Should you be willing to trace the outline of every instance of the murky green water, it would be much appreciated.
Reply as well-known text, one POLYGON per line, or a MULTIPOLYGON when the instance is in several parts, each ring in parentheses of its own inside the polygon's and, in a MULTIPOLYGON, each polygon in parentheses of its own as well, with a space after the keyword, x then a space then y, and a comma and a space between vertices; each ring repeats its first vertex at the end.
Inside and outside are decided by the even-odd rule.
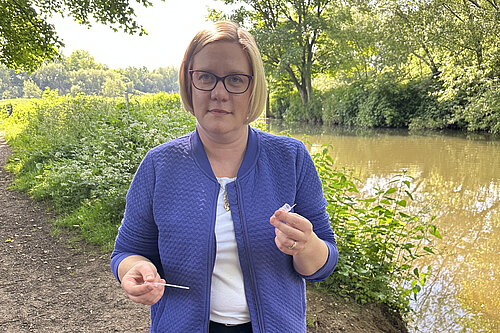
POLYGON ((420 265, 432 265, 432 274, 418 300, 412 305, 416 312, 413 332, 500 332, 500 139, 452 132, 444 132, 413 135, 401 130, 377 130, 351 131, 310 126, 302 124, 294 127, 282 125, 278 122, 270 122, 269 127, 273 134, 287 129, 291 135, 300 139, 305 135, 312 145, 311 150, 320 149, 323 144, 333 145, 333 156, 338 166, 352 169, 354 173, 365 185, 363 190, 368 191, 378 184, 384 183, 404 169, 415 178, 417 209, 426 210, 437 216, 436 223, 443 238, 438 244, 437 254, 426 258, 420 265))

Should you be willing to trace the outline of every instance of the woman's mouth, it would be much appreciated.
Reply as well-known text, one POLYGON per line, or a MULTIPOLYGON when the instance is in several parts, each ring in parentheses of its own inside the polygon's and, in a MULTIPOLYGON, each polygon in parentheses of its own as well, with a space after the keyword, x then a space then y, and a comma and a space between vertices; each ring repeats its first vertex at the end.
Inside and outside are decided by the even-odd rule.
POLYGON ((223 115, 226 114, 231 114, 231 112, 225 110, 219 109, 212 109, 207 111, 210 113, 223 115))

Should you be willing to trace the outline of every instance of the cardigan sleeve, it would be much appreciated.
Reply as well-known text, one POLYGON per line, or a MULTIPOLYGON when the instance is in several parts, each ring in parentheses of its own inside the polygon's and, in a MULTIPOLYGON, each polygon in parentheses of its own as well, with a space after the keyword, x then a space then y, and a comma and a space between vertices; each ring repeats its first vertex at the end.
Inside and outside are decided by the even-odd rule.
POLYGON ((297 171, 298 175, 297 180, 296 206, 295 212, 307 218, 313 224, 313 230, 319 238, 323 240, 327 246, 329 251, 328 258, 326 262, 318 271, 311 275, 302 277, 307 280, 313 282, 321 281, 329 276, 334 270, 338 261, 338 252, 335 237, 329 221, 329 216, 326 210, 326 200, 323 195, 322 184, 313 161, 309 153, 301 142, 298 149, 297 162, 297 171))
POLYGON ((126 196, 126 206, 124 216, 115 241, 115 246, 111 256, 111 270, 119 282, 117 271, 120 262, 127 257, 133 255, 141 255, 147 258, 153 262, 162 276, 157 239, 158 239, 158 230, 154 220, 153 209, 153 196, 155 185, 155 172, 152 154, 149 152, 141 163, 132 181, 126 196))

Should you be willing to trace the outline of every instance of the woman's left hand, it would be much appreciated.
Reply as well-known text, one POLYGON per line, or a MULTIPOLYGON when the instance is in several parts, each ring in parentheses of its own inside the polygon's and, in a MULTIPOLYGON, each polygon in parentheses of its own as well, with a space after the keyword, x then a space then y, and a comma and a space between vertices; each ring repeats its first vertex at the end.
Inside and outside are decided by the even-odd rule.
POLYGON ((294 269, 299 273, 306 276, 313 274, 324 265, 328 257, 328 248, 324 242, 314 233, 312 223, 300 214, 285 212, 278 209, 270 219, 270 223, 275 227, 275 241, 276 245, 281 252, 293 256, 294 269))
POLYGON ((270 223, 275 227, 275 234, 276 232, 275 242, 278 248, 284 253, 291 255, 295 255, 306 249, 308 245, 315 235, 310 221, 300 215, 293 213, 289 213, 279 210, 278 209, 270 219, 270 223))

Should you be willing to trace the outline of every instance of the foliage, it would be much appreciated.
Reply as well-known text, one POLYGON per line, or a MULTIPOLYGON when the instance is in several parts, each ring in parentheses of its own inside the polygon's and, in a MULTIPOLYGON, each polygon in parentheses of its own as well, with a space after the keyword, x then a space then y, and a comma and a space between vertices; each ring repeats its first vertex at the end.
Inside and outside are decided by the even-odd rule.
POLYGON ((180 109, 180 97, 176 94, 145 95, 138 97, 132 97, 128 106, 116 99, 93 96, 59 96, 48 89, 40 100, 27 100, 13 103, 13 113, 9 117, 1 106, 0 125, 8 142, 16 149, 9 165, 9 169, 18 173, 13 187, 26 191, 37 199, 49 199, 57 210, 63 213, 56 223, 61 226, 78 227, 83 237, 88 241, 110 249, 123 213, 126 192, 136 169, 146 152, 157 145, 192 130, 195 124, 193 117, 180 109))
POLYGON ((305 121, 317 123, 321 122, 322 112, 322 105, 323 105, 320 92, 315 91, 310 100, 304 105, 299 94, 295 90, 273 95, 270 104, 271 111, 273 116, 290 122, 295 121, 305 121))
MULTIPOLYGON (((227 12, 210 11, 209 16, 212 20, 229 18, 239 22, 253 33, 260 48, 266 69, 270 96, 271 116, 292 121, 305 121, 368 127, 407 127, 411 129, 455 129, 500 133, 500 113, 498 103, 500 72, 500 6, 496 1, 428 0, 331 0, 296 1, 280 0, 220 0, 228 5, 227 12)), ((15 73, 0 66, 0 99, 24 97, 24 81, 31 80, 43 91, 48 87, 62 95, 83 93, 110 96, 164 91, 173 92, 178 90, 177 69, 170 67, 149 71, 146 67, 112 70, 98 63, 85 51, 76 51, 72 55, 57 62, 45 63, 30 76, 25 72, 15 73)), ((19 30, 18 34, 27 46, 36 35, 28 35, 19 30)), ((79 12, 78 5, 71 13, 83 17, 95 14, 92 10, 79 12)), ((74 1, 66 0, 52 5, 55 12, 74 1)), ((11 8, 12 4, 3 2, 0 6, 0 13, 11 8)), ((113 10, 119 11, 127 1, 121 0, 113 10)), ((33 50, 16 49, 26 55, 33 50)), ((97 7, 98 1, 84 6, 97 7)), ((49 2, 33 0, 27 4, 49 2)), ((2 23, 1 30, 10 28, 2 23)))
MULTIPOLYGON (((260 48, 263 60, 270 74, 286 79, 293 84, 299 93, 303 105, 306 106, 310 101, 313 95, 312 78, 318 70, 318 63, 321 53, 328 52, 328 43, 325 35, 327 8, 331 2, 323 0, 301 1, 280 0, 271 2, 264 0, 222 0, 227 4, 242 4, 228 17, 237 22, 250 24, 250 30, 253 34, 260 48)), ((219 19, 225 16, 212 10, 212 19, 219 19)))
MULTIPOLYGON (((325 9, 324 23, 321 27, 323 41, 328 48, 316 47, 312 86, 322 91, 313 94, 319 105, 309 109, 306 102, 301 108, 297 101, 297 90, 293 91, 289 85, 286 72, 270 68, 268 79, 271 92, 271 102, 272 116, 290 121, 315 121, 319 119, 328 124, 369 127, 407 127, 411 129, 442 129, 446 128, 499 133, 500 112, 498 108, 500 53, 499 44, 500 26, 498 18, 500 7, 496 2, 484 0, 472 1, 451 1, 389 0, 367 1, 348 0, 330 3, 325 9)), ((287 1, 277 1, 275 11, 268 11, 269 17, 277 17, 283 25, 289 18, 281 18, 280 7, 286 5, 287 1)), ((265 57, 279 43, 269 38, 273 43, 272 47, 265 43, 261 43, 265 57)), ((301 61, 306 53, 296 52, 289 55, 295 61, 301 61)), ((253 16, 249 21, 256 32, 260 21, 253 16)), ((288 38, 289 32, 282 31, 284 43, 292 45, 288 38)), ((251 2, 261 4, 265 10, 267 2, 251 2)), ((279 59, 280 67, 287 59, 279 59)))
POLYGON ((105 69, 104 66, 96 62, 94 58, 87 51, 81 50, 76 50, 68 57, 64 58, 64 68, 68 71, 88 70, 92 69, 99 70, 105 69))
MULTIPOLYGON (((26 191, 37 199, 49 199, 60 214, 56 222, 57 227, 76 228, 86 241, 111 249, 124 209, 126 192, 136 169, 146 152, 155 146, 194 129, 195 123, 193 116, 180 110, 180 95, 162 93, 131 98, 128 106, 118 99, 90 96, 58 96, 54 91, 46 90, 42 99, 0 101, 0 125, 9 144, 16 148, 7 168, 18 173, 13 187, 26 191), (14 108, 11 115, 6 111, 10 104, 14 108)), ((431 219, 419 218, 407 212, 412 196, 411 179, 403 173, 390 182, 386 188, 378 189, 373 197, 361 198, 355 185, 356 181, 349 172, 336 170, 333 166, 327 149, 312 156, 324 187, 328 211, 337 239, 340 256, 337 271, 319 286, 346 297, 353 297, 359 302, 384 302, 393 309, 404 312, 408 310, 409 297, 418 293, 424 284, 428 272, 413 266, 414 260, 433 250, 430 235, 440 236, 431 219)), ((265 130, 265 122, 261 119, 253 125, 265 130)))
POLYGON ((383 188, 377 189, 373 196, 365 198, 361 197, 356 186, 356 179, 349 172, 337 170, 333 165, 333 161, 326 148, 313 156, 314 161, 323 184, 324 193, 327 200, 327 211, 337 239, 337 244, 340 254, 336 272, 324 281, 319 283, 320 287, 345 297, 354 297, 359 303, 378 302, 387 304, 390 308, 404 313, 409 311, 409 296, 415 297, 424 285, 429 271, 414 266, 415 259, 433 253, 432 237, 441 238, 436 226, 432 224, 433 217, 427 220, 411 214, 408 209, 412 198, 411 178, 404 173, 396 176, 383 188))
POLYGON ((330 42, 328 53, 323 54, 324 59, 320 59, 324 72, 332 76, 354 77, 357 80, 367 79, 374 76, 384 68, 388 61, 387 56, 395 53, 393 48, 390 53, 383 49, 385 45, 379 42, 384 39, 384 33, 380 27, 380 16, 366 4, 362 1, 352 5, 347 2, 340 2, 335 5, 327 7, 328 15, 328 19, 326 33, 330 42))
POLYGON ((26 80, 28 81, 24 81, 24 86, 23 91, 25 99, 26 98, 41 98, 42 94, 42 90, 40 89, 36 83, 31 80, 26 80))
MULTIPOLYGON (((68 15, 81 24, 91 27, 91 18, 99 23, 106 24, 116 31, 121 29, 130 34, 137 33, 141 35, 145 33, 144 29, 135 21, 135 13, 129 0, 118 0, 111 2, 104 0, 85 1, 71 0, 54 1, 38 0, 19 0, 15 1, 0 1, 0 63, 10 68, 17 70, 33 71, 40 67, 45 60, 53 60, 57 58, 59 49, 65 44, 58 37, 53 25, 47 23, 47 18, 55 14, 68 15)), ((148 0, 135 0, 146 8, 153 4, 148 0)))
POLYGON ((178 70, 173 67, 160 68, 149 71, 146 67, 140 68, 130 67, 126 69, 111 70, 104 65, 97 63, 89 53, 78 49, 68 57, 62 57, 61 62, 51 62, 43 65, 31 74, 23 72, 17 73, 0 65, 0 99, 7 99, 25 96, 24 89, 25 82, 30 81, 29 86, 34 88, 31 81, 37 85, 42 91, 48 87, 51 90, 57 90, 60 95, 70 94, 75 95, 79 93, 99 95, 110 97, 123 96, 125 91, 132 94, 167 92, 178 92, 178 70))

